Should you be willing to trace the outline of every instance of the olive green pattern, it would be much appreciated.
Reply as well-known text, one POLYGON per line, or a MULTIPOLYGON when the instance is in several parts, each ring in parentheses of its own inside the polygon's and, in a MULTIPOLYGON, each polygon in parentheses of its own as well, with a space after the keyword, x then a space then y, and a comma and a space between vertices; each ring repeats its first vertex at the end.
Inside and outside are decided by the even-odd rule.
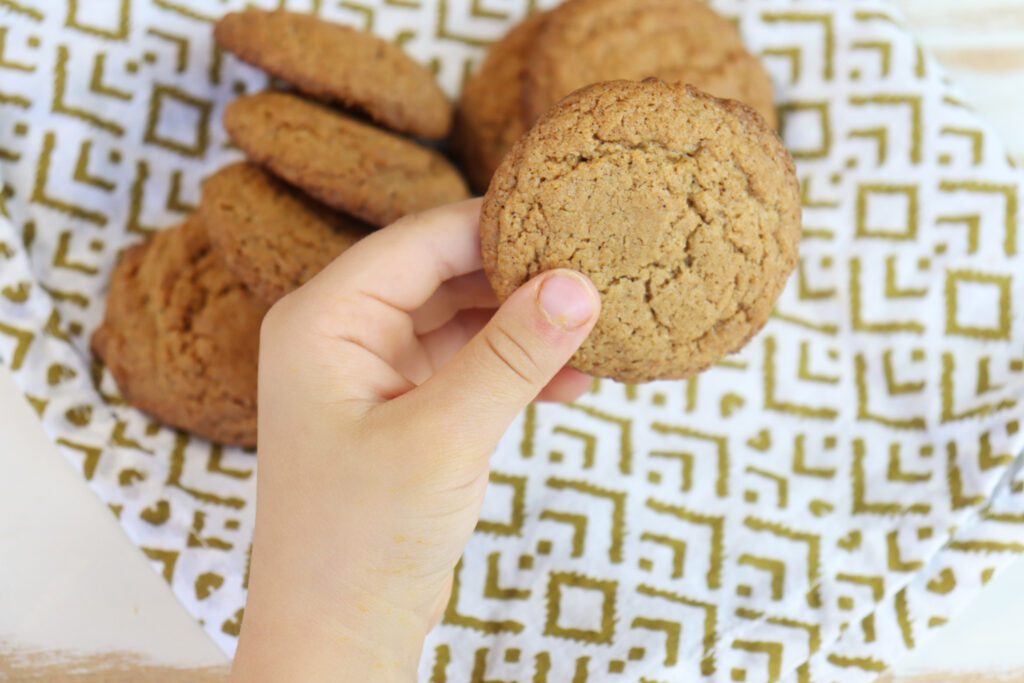
MULTIPOLYGON (((936 63, 917 47, 886 0, 722 0, 713 6, 737 19, 752 50, 761 55, 777 83, 782 133, 798 164, 805 216, 801 261, 768 326, 746 349, 692 381, 629 386, 603 381, 577 405, 531 407, 515 422, 498 450, 482 520, 457 570, 452 600, 423 653, 421 681, 450 682, 869 680, 937 629, 1024 547, 1024 478, 1018 472, 1024 393, 1024 301, 1021 176, 936 63)), ((53 439, 200 623, 230 654, 242 623, 252 532, 256 460, 252 453, 222 448, 154 424, 124 403, 108 373, 88 354, 88 338, 101 318, 109 275, 120 251, 194 211, 203 178, 238 156, 218 123, 228 101, 267 86, 266 77, 214 47, 210 27, 218 14, 247 3, 186 0, 0 0, 0 353, 53 439)), ((542 0, 307 0, 286 5, 380 33, 431 66, 453 96, 491 42, 542 0)))

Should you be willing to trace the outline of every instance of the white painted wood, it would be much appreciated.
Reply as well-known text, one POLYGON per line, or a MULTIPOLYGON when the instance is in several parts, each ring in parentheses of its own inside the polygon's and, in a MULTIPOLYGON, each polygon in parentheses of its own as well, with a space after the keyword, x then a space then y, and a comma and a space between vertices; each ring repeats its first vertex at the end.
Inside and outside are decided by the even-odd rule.
POLYGON ((225 656, 186 612, 163 581, 123 533, 110 510, 84 484, 81 476, 47 439, 30 405, 25 401, 6 368, 0 367, 0 584, 0 655, 11 648, 48 651, 65 650, 81 654, 130 652, 154 662, 185 667, 198 667, 225 663, 225 656))
POLYGON ((1009 151, 1015 158, 1024 161, 1024 0, 896 0, 921 42, 945 65, 953 79, 965 90, 974 106, 994 123, 1009 151))
POLYGON ((896 667, 897 678, 936 672, 999 672, 1003 671, 1024 672, 1024 561, 1019 560, 994 578, 977 599, 933 638, 911 654, 896 667))

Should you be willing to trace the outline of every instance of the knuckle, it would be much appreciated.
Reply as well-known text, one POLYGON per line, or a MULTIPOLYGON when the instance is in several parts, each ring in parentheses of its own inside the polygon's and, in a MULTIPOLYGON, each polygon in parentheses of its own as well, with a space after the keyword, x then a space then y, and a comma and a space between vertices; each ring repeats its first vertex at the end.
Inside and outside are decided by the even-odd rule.
POLYGON ((325 336, 345 322, 344 311, 338 312, 335 307, 326 305, 300 289, 286 295, 273 304, 265 315, 261 324, 261 343, 272 343, 294 345, 303 341, 308 342, 325 336))
POLYGON ((401 216, 390 224, 388 227, 395 230, 404 230, 414 226, 420 223, 423 217, 424 211, 420 211, 401 216))
POLYGON ((261 329, 264 334, 286 334, 289 330, 293 330, 304 321, 309 319, 313 310, 301 290, 295 290, 278 299, 265 314, 262 322, 261 329))
POLYGON ((265 314, 261 323, 260 330, 261 341, 265 341, 273 339, 283 330, 287 328, 288 322, 294 314, 294 303, 286 296, 275 303, 265 314))
POLYGON ((482 339, 493 354, 504 367, 524 382, 530 385, 538 384, 542 374, 542 369, 525 344, 504 326, 496 322, 486 327, 482 339))

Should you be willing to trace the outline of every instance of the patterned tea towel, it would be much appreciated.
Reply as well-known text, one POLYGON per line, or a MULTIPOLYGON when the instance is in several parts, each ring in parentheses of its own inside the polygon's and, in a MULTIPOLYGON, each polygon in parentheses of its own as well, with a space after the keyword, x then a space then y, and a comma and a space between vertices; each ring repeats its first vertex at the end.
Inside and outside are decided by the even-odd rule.
MULTIPOLYGON (((1024 256, 1021 252, 1021 176, 1007 161, 993 134, 903 28, 893 6, 884 0, 720 0, 714 7, 738 19, 751 49, 762 56, 776 80, 784 138, 798 162, 806 216, 801 261, 769 325, 745 350, 692 381, 631 387, 605 381, 576 406, 534 406, 518 419, 498 449, 482 520, 458 570, 451 605, 423 652, 423 681, 868 681, 948 620, 996 572, 1024 550, 1024 479, 1015 460, 1024 443, 1024 256)), ((233 652, 242 616, 253 518, 255 457, 161 428, 122 402, 109 375, 88 354, 88 337, 101 318, 109 275, 118 251, 194 210, 203 178, 236 157, 218 121, 228 101, 266 86, 265 77, 213 47, 210 25, 215 13, 249 4, 239 0, 0 0, 0 352, 52 437, 182 601, 226 652, 233 652)), ((287 4, 399 40, 413 56, 431 64, 452 95, 489 43, 534 7, 534 0, 315 0, 287 4)))

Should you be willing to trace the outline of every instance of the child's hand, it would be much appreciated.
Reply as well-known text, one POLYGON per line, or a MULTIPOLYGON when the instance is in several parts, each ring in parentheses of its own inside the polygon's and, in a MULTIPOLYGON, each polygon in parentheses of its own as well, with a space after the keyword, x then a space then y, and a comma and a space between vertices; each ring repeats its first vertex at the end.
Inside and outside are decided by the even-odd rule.
POLYGON ((450 592, 452 572, 476 524, 487 481, 489 456, 511 421, 532 399, 573 400, 589 387, 589 378, 563 367, 593 327, 600 307, 597 291, 583 276, 567 271, 549 271, 528 282, 494 312, 497 303, 481 268, 478 222, 480 203, 477 199, 407 218, 364 239, 301 289, 276 304, 262 327, 259 385, 259 453, 257 523, 244 627, 233 673, 236 680, 363 681, 413 680, 424 636, 440 616, 450 592))

